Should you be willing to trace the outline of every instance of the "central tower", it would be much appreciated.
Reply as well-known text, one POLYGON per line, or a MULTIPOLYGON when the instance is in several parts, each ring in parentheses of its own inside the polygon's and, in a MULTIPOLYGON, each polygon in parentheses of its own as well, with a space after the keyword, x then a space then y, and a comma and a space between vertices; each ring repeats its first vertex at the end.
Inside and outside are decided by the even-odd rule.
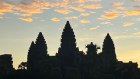
POLYGON ((110 33, 108 33, 104 40, 103 44, 102 53, 102 61, 103 59, 104 66, 108 67, 112 67, 112 65, 116 64, 117 60, 115 49, 115 48, 112 38, 111 40, 111 36, 108 34, 110 33))
POLYGON ((61 40, 61 44, 59 49, 58 50, 57 56, 58 56, 63 64, 64 65, 72 65, 75 61, 75 59, 78 53, 78 48, 76 46, 76 41, 74 33, 72 28, 71 27, 70 23, 69 22, 68 20, 63 30, 61 38, 63 38, 61 40))

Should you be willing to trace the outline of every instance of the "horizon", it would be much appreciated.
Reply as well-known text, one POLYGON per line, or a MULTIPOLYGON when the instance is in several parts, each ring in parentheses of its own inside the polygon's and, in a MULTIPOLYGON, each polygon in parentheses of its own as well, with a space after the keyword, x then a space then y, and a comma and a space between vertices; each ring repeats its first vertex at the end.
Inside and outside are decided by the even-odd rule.
MULTIPOLYGON (((138 62, 140 68, 140 48, 139 50, 140 45, 139 40, 140 42, 140 9, 139 0, 114 0, 110 1, 98 0, 76 0, 72 1, 68 0, 17 0, 0 0, 0 38, 1 36, 0 43, 0 55, 5 54, 12 54, 13 59, 14 63, 13 64, 15 68, 23 61, 27 61, 27 56, 28 50, 32 41, 35 41, 39 32, 42 32, 46 41, 48 47, 48 51, 49 55, 55 55, 55 54, 60 46, 60 41, 63 29, 67 20, 69 20, 72 28, 73 28, 76 37, 77 47, 79 47, 80 51, 82 51, 86 52, 86 50, 85 46, 91 42, 102 48, 103 40, 108 32, 111 36, 114 42, 116 50, 117 58, 119 61, 130 62, 128 61, 138 62)), ((98 53, 102 51, 100 50, 99 49, 98 53)))

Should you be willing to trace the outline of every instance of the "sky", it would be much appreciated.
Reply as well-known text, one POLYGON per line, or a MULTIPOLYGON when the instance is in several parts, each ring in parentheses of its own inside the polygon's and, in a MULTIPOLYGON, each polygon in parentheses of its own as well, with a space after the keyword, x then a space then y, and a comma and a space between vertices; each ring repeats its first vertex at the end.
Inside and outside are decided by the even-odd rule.
MULTIPOLYGON (((95 43, 96 44, 102 48, 103 41, 107 33, 111 33, 110 34, 115 44, 117 57, 119 61, 130 62, 128 61, 138 62, 140 67, 140 0, 0 0, 0 54, 12 54, 13 59, 14 63, 13 64, 15 68, 23 61, 27 61, 27 56, 28 50, 32 41, 35 41, 37 36, 39 32, 42 32, 46 40, 48 48, 48 53, 51 55, 55 55, 55 54, 60 46, 60 41, 62 32, 66 22, 68 20, 70 21, 71 25, 74 30, 76 36, 77 42, 77 46, 81 51, 85 51, 85 53, 87 49, 84 47, 91 42, 95 43)), ((101 50, 97 51, 101 53, 101 50)))

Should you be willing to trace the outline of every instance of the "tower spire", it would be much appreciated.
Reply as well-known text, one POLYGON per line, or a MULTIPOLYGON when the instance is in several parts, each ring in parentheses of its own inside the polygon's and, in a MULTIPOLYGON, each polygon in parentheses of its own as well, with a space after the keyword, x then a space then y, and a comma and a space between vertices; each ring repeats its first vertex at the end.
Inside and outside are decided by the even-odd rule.
POLYGON ((114 52, 115 54, 115 47, 112 39, 109 33, 108 32, 104 40, 103 45, 103 52, 114 52))
POLYGON ((57 55, 63 60, 61 61, 66 63, 65 64, 67 63, 67 65, 69 61, 69 65, 71 62, 71 65, 74 60, 74 58, 78 50, 76 46, 76 41, 74 33, 72 28, 71 27, 70 23, 69 22, 68 20, 65 25, 65 29, 64 27, 61 38, 61 43, 60 47, 58 51, 58 54, 57 55))
POLYGON ((36 47, 35 49, 35 44, 32 40, 28 53, 27 60, 27 68, 30 72, 33 68, 34 70, 34 63, 35 51, 36 47))
POLYGON ((36 40, 36 47, 38 52, 43 54, 45 57, 47 54, 47 45, 43 35, 42 32, 39 32, 39 34, 36 40))
POLYGON ((75 53, 74 52, 76 49, 76 41, 74 33, 72 28, 71 27, 70 23, 69 22, 68 20, 67 22, 64 29, 63 30, 61 38, 61 46, 58 53, 60 53, 64 55, 69 54, 75 53))
POLYGON ((116 63, 117 61, 116 55, 115 48, 113 41, 110 35, 109 34, 108 32, 104 40, 103 45, 102 51, 104 64, 109 66, 110 65, 116 63))
POLYGON ((71 28, 70 22, 68 21, 67 21, 65 26, 65 30, 67 28, 71 28))
POLYGON ((33 42, 32 42, 30 47, 29 50, 28 55, 27 66, 28 70, 33 71, 39 71, 40 73, 41 69, 42 71, 45 66, 45 62, 47 57, 47 47, 46 42, 44 38, 42 33, 40 32, 38 35, 38 36, 35 43, 33 42))

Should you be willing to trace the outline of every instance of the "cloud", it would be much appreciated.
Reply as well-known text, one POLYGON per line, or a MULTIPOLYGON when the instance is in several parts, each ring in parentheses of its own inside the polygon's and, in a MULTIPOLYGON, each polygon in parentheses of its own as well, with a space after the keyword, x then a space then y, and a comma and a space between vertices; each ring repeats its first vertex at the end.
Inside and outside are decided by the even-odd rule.
POLYGON ((31 14, 16 14, 21 16, 24 17, 28 17, 33 15, 31 14))
POLYGON ((126 27, 134 25, 134 22, 128 21, 126 22, 125 23, 124 21, 123 26, 126 27))
POLYGON ((101 27, 102 26, 98 26, 94 27, 88 29, 90 30, 95 30, 101 27))
POLYGON ((48 9, 48 7, 51 7, 58 6, 54 4, 56 3, 53 3, 52 6, 50 2, 44 2, 38 1, 38 2, 34 0, 0 0, 0 14, 3 14, 7 12, 10 12, 14 14, 18 14, 19 16, 23 14, 28 14, 33 15, 34 14, 38 14, 42 13, 44 9, 48 9), (19 13, 14 13, 17 12, 19 13))
POLYGON ((36 0, 3 0, 6 2, 10 4, 15 4, 13 5, 22 4, 30 4, 34 1, 36 0))
POLYGON ((68 0, 62 0, 66 3, 70 1, 68 0))
POLYGON ((140 0, 131 0, 129 1, 136 2, 140 2, 140 0))
MULTIPOLYGON (((18 16, 20 16, 24 18, 25 17, 31 17, 31 16, 36 14, 40 14, 49 9, 50 9, 58 13, 65 14, 73 13, 73 11, 84 12, 89 10, 87 9, 98 9, 102 8, 101 4, 98 3, 97 5, 96 2, 100 2, 102 0, 72 0, 72 2, 69 0, 0 0, 0 14, 3 14, 9 12, 7 13, 12 13, 18 16)), ((87 16, 90 14, 86 13, 82 13, 81 15, 83 16, 87 16)))
POLYGON ((58 18, 52 18, 51 20, 55 22, 59 22, 61 20, 58 18))
POLYGON ((32 22, 33 20, 33 19, 29 17, 25 17, 23 18, 19 18, 20 20, 28 22, 32 22))
POLYGON ((84 4, 80 6, 83 7, 87 9, 98 9, 102 8, 101 4, 84 4))
POLYGON ((116 10, 108 10, 110 11, 105 11, 103 15, 102 14, 100 18, 97 19, 101 20, 110 19, 114 19, 118 17, 119 16, 119 12, 116 10))
POLYGON ((37 14, 42 13, 42 10, 39 8, 37 8, 31 5, 27 5, 22 4, 18 5, 17 5, 15 9, 22 12, 29 14, 37 14))
POLYGON ((48 9, 51 7, 53 7, 57 6, 55 3, 53 4, 49 2, 43 2, 37 1, 39 2, 35 1, 30 4, 31 5, 35 7, 33 8, 43 9, 41 10, 48 9))
POLYGON ((70 12, 70 10, 64 9, 56 9, 55 11, 62 14, 69 14, 70 12))
POLYGON ((72 7, 70 8, 76 11, 82 12, 86 11, 82 8, 80 7, 72 7))
POLYGON ((16 2, 12 2, 13 0, 7 0, 4 2, 5 1, 1 1, 0 6, 0 12, 1 14, 6 12, 10 12, 14 14, 16 14, 20 16, 20 15, 24 14, 28 15, 27 14, 31 16, 33 14, 38 14, 43 12, 42 8, 41 7, 37 7, 40 6, 40 4, 36 4, 36 2, 33 2, 29 4, 30 3, 26 0, 24 1, 27 1, 28 4, 24 4, 26 3, 22 1, 24 0, 21 0, 17 1, 19 0, 14 0, 16 2))
POLYGON ((123 15, 126 16, 135 16, 140 15, 140 10, 129 10, 123 15))
POLYGON ((124 11, 128 10, 126 7, 120 6, 115 8, 117 9, 115 10, 119 10, 124 11))
MULTIPOLYGON (((5 0, 7 1, 3 0, 5 1, 1 1, 0 10, 0 14, 3 14, 7 12, 10 12, 19 16, 26 17, 27 17, 31 16, 35 14, 39 14, 43 13, 47 8, 47 10, 53 8, 52 10, 53 10, 58 13, 65 14, 73 13, 73 9, 75 11, 81 12, 85 12, 86 13, 81 13, 80 17, 81 16, 87 16, 91 15, 87 12, 89 8, 90 9, 98 9, 102 8, 102 5, 98 3, 99 4, 95 4, 95 2, 98 2, 102 0, 79 0, 73 1, 73 3, 70 2, 70 0, 62 0, 62 2, 60 1, 51 1, 37 0, 39 1, 33 0, 5 0), (88 3, 90 2, 94 2, 94 4, 88 3), (76 2, 81 2, 79 3, 74 3, 76 2), (73 6, 74 5, 76 6, 73 6)), ((108 19, 114 19, 118 17, 120 13, 119 13, 118 9, 119 10, 126 10, 126 8, 122 6, 120 6, 124 4, 121 2, 116 2, 111 5, 115 6, 119 6, 115 8, 118 10, 112 10, 106 11, 105 10, 104 14, 101 15, 99 19, 103 20, 108 19)), ((129 11, 124 14, 125 15, 129 16, 132 15, 138 15, 140 14, 139 10, 135 11, 129 11)))
POLYGON ((64 18, 68 20, 73 19, 78 19, 80 17, 76 16, 68 16, 70 17, 66 17, 64 18))
POLYGON ((123 5, 125 3, 121 2, 116 2, 112 3, 112 6, 117 7, 119 7, 123 5))
POLYGON ((91 2, 100 2, 102 0, 75 0, 77 4, 78 3, 82 3, 91 2))
POLYGON ((81 3, 83 3, 87 1, 85 0, 76 0, 76 2, 81 3))
POLYGON ((100 2, 102 0, 91 0, 95 2, 100 2))
POLYGON ((108 24, 112 25, 112 23, 107 21, 108 22, 103 22, 100 24, 106 25, 110 25, 108 24))
POLYGON ((12 11, 13 7, 13 6, 3 1, 0 1, 0 14, 3 14, 7 12, 13 12, 13 9, 12 11))
POLYGON ((140 32, 136 32, 136 33, 133 34, 139 36, 140 36, 140 32))
POLYGON ((83 19, 79 21, 81 22, 79 23, 90 23, 90 21, 85 19, 83 19))
POLYGON ((89 16, 91 14, 87 13, 81 13, 81 16, 89 16))
POLYGON ((0 7, 0 14, 3 14, 7 12, 12 12, 12 10, 10 8, 6 7, 0 7))

